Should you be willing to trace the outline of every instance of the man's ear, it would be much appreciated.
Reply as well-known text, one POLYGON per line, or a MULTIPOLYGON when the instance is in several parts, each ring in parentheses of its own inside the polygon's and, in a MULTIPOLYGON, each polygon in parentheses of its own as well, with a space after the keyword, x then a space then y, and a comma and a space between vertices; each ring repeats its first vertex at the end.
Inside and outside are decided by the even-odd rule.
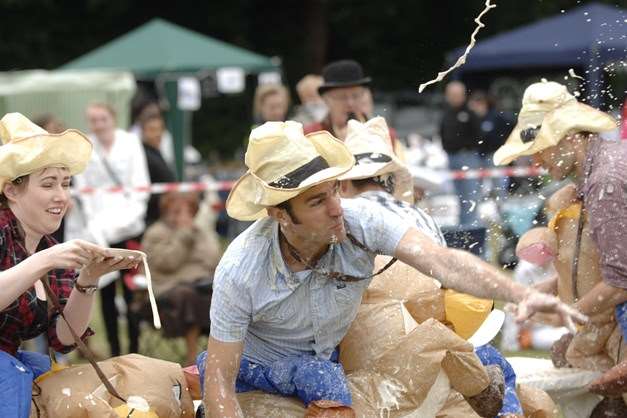
POLYGON ((284 222, 287 215, 287 214, 285 210, 277 207, 268 207, 267 210, 269 216, 274 219, 280 223, 281 223, 282 219, 284 222))
POLYGON ((341 181, 340 182, 340 191, 341 197, 347 198, 351 198, 352 196, 351 185, 351 180, 343 180, 341 181))
POLYGON ((287 211, 283 209, 276 207, 268 207, 267 210, 269 216, 278 222, 281 226, 285 227, 292 224, 292 220, 287 211))

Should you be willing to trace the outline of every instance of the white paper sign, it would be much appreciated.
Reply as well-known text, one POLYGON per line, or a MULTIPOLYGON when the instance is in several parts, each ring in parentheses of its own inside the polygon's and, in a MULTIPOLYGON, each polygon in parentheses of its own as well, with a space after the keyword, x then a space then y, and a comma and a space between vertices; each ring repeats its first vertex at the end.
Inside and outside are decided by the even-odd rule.
POLYGON ((266 84, 281 84, 281 77, 280 73, 276 72, 263 72, 258 75, 258 83, 259 85, 266 84))
POLYGON ((234 67, 223 67, 225 68, 218 69, 216 73, 218 91, 225 94, 233 94, 242 92, 245 88, 245 73, 242 68, 234 67))
POLYGON ((182 110, 194 111, 199 109, 201 106, 201 89, 199 81, 193 77, 181 77, 178 81, 178 93, 177 100, 178 108, 182 110))

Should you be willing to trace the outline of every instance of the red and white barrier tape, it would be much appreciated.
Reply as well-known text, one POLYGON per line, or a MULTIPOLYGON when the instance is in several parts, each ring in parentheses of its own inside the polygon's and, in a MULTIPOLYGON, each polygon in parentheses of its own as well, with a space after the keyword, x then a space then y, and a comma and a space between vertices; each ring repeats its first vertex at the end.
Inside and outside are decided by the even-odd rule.
POLYGON ((534 177, 542 175, 546 173, 544 169, 534 166, 523 166, 521 167, 510 167, 486 169, 474 169, 450 171, 448 173, 448 178, 453 180, 474 179, 501 177, 534 177))
MULTIPOLYGON (((103 188, 95 188, 89 187, 78 190, 78 194, 85 195, 96 193, 131 193, 138 192, 142 193, 161 194, 169 192, 212 191, 230 191, 236 181, 215 181, 213 182, 162 183, 155 183, 150 185, 137 187, 122 187, 118 186, 103 188)), ((512 167, 485 169, 473 169, 449 171, 443 174, 448 179, 454 180, 477 179, 500 177, 533 177, 545 174, 544 170, 538 167, 530 166, 523 167, 512 167)))
POLYGON ((125 187, 117 186, 102 188, 97 188, 89 187, 78 189, 78 195, 85 195, 97 193, 131 193, 135 192, 157 194, 161 194, 169 192, 216 191, 230 191, 236 181, 215 181, 213 182, 197 182, 175 183, 154 183, 150 185, 134 187, 125 187))

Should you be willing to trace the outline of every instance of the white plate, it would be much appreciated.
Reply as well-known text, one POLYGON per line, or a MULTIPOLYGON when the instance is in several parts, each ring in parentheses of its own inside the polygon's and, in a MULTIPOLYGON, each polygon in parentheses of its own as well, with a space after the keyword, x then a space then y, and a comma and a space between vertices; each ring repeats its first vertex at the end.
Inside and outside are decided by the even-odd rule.
POLYGON ((487 344, 494 339, 494 338, 502 328, 505 318, 504 312, 498 309, 493 309, 479 328, 468 340, 475 348, 487 344))
POLYGON ((112 256, 128 257, 141 258, 145 258, 146 254, 145 253, 141 251, 124 249, 112 248, 107 248, 107 251, 112 254, 112 256))

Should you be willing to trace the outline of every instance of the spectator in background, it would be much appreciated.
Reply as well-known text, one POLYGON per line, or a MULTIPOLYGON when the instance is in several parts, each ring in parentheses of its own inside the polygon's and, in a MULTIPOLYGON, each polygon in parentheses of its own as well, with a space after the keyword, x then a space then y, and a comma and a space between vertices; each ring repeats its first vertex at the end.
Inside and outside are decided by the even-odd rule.
MULTIPOLYGON (((372 117, 373 105, 372 95, 369 86, 372 79, 364 75, 362 66, 354 60, 340 60, 328 64, 323 70, 323 77, 324 83, 319 87, 318 91, 328 108, 327 116, 322 121, 304 126, 305 134, 324 130, 329 132, 336 138, 343 141, 346 136, 348 120, 353 119, 363 122, 372 117)), ((390 136, 396 152, 398 142, 395 130, 390 127, 390 136)))
POLYGON ((508 126, 508 122, 494 107, 491 99, 485 91, 477 90, 472 93, 468 101, 468 107, 479 119, 479 124, 481 136, 478 142, 479 148, 486 165, 490 166, 494 166, 492 157, 495 151, 500 147, 511 130, 508 126))
MULTIPOLYGON (((86 116, 94 151, 85 172, 73 178, 75 188, 142 187, 150 184, 145 155, 140 142, 136 136, 116 127, 116 117, 114 109, 106 103, 93 103, 86 108, 86 116)), ((114 193, 106 193, 100 192, 83 195, 75 201, 75 206, 66 219, 66 239, 81 238, 106 247, 137 249, 144 229, 148 194, 144 192, 130 191, 114 193)), ((112 357, 121 354, 118 332, 118 309, 115 302, 117 283, 120 274, 114 273, 103 276, 100 280, 101 292, 101 308, 112 357)), ((129 343, 129 352, 137 352, 138 348, 139 329, 137 319, 128 309, 132 299, 132 291, 120 280, 127 309, 129 343)))
MULTIPOLYGON (((160 114, 149 114, 140 120, 141 136, 151 183, 168 183, 176 181, 176 177, 164 159, 160 151, 160 147, 165 129, 164 121, 160 114)), ((160 196, 152 193, 148 201, 145 221, 147 227, 159 219, 159 200, 160 196)))
POLYGON ((301 103, 297 108, 295 114, 290 118, 305 125, 322 121, 327 112, 327 107, 324 101, 318 92, 318 88, 324 83, 322 77, 318 75, 308 74, 299 81, 295 87, 301 103))
POLYGON ((340 60, 328 64, 323 70, 323 84, 318 87, 318 91, 328 108, 327 116, 320 122, 313 123, 304 127, 305 134, 323 130, 330 132, 333 136, 341 140, 345 140, 348 119, 355 119, 363 122, 368 119, 363 113, 363 100, 372 78, 364 75, 363 69, 359 63, 353 60, 340 60))
MULTIPOLYGON (((163 119, 163 115, 160 107, 158 103, 154 101, 143 102, 143 105, 138 105, 134 112, 135 116, 133 120, 133 123, 129 129, 129 132, 141 139, 142 134, 141 121, 146 118, 153 116, 159 116, 163 119)), ((166 129, 164 123, 164 129, 161 137, 161 141, 159 146, 159 150, 163 158, 169 166, 171 170, 174 170, 176 166, 174 148, 174 141, 170 132, 166 129)))
POLYGON ((200 229, 194 225, 194 220, 199 204, 197 195, 193 193, 167 193, 161 199, 161 218, 147 229, 142 242, 142 247, 150 258, 152 278, 163 324, 164 335, 169 338, 185 336, 187 351, 186 362, 191 365, 195 362, 197 343, 202 328, 206 326, 211 300, 211 285, 215 268, 219 259, 219 250, 200 229))
MULTIPOLYGON (((444 112, 440 127, 440 134, 443 148, 447 152, 449 159, 449 166, 450 170, 476 169, 482 166, 480 152, 478 143, 481 137, 479 118, 468 108, 466 101, 466 88, 464 84, 458 81, 452 81, 445 86, 445 98, 447 106, 444 112)), ((476 204, 481 194, 479 181, 475 179, 467 179, 463 180, 456 180, 454 184, 460 203, 460 224, 464 226, 477 226, 477 217, 476 204)))
POLYGON ((268 121, 285 121, 288 111, 290 102, 289 93, 286 87, 280 84, 262 84, 257 87, 255 93, 253 107, 253 118, 255 124, 262 124, 268 121))
MULTIPOLYGON (((506 118, 496 110, 490 97, 484 91, 478 90, 471 93, 468 103, 468 107, 476 114, 479 119, 480 127, 480 137, 478 143, 482 159, 482 166, 486 168, 494 168, 493 157, 494 153, 500 146, 508 136, 512 129, 506 118)), ((489 179, 494 180, 493 185, 497 190, 497 194, 504 197, 507 190, 507 177, 489 179)))

